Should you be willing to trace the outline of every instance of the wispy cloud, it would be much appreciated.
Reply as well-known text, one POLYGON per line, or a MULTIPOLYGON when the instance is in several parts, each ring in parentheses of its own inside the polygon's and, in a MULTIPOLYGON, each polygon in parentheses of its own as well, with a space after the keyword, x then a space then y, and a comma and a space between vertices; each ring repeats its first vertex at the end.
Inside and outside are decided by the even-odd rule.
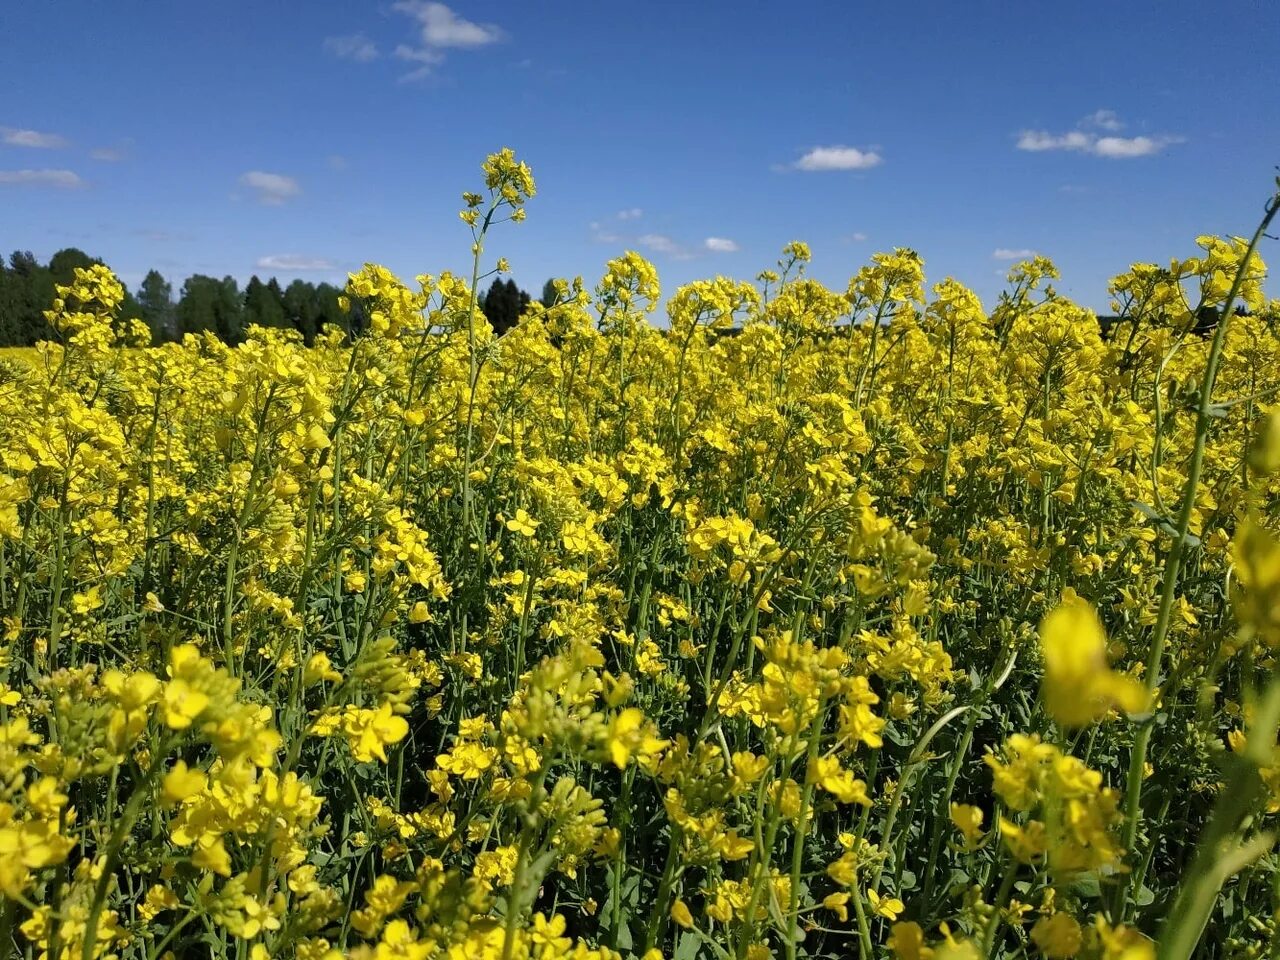
POLYGON ((862 170, 869 169, 882 163, 883 159, 878 152, 848 146, 835 145, 815 147, 792 164, 795 169, 808 172, 862 170))
POLYGON ((475 49, 499 42, 506 38, 505 32, 496 25, 476 23, 460 16, 445 4, 426 0, 398 0, 392 8, 415 19, 418 23, 419 35, 417 45, 399 44, 393 52, 397 58, 421 65, 403 77, 401 81, 410 81, 426 76, 445 59, 445 49, 475 49))
POLYGON ((866 242, 869 238, 867 233, 860 231, 856 231, 846 237, 846 242, 859 243, 866 242))
POLYGON ((1128 158, 1146 156, 1157 153, 1169 145, 1180 142, 1182 138, 1170 137, 1152 137, 1140 136, 1129 138, 1111 136, 1099 138, 1093 146, 1092 152, 1101 157, 1114 158, 1128 158))
POLYGON ((694 254, 668 236, 659 234, 645 234, 637 238, 637 243, 641 246, 656 253, 678 260, 685 260, 692 259, 694 254))
POLYGON ((294 178, 280 174, 258 171, 251 171, 242 175, 239 182, 254 191, 259 202, 265 205, 278 206, 301 193, 301 188, 294 178))
POLYGON ((67 147, 70 143, 65 137, 56 134, 32 130, 7 127, 0 127, 0 141, 9 146, 43 149, 55 149, 67 147))
POLYGON ((349 161, 343 155, 330 155, 327 159, 327 163, 330 168, 335 171, 343 171, 347 169, 349 165, 349 161))
POLYGON ((1096 139, 1093 135, 1080 131, 1073 131, 1068 133, 1055 135, 1046 131, 1024 130, 1019 134, 1017 149, 1034 152, 1052 150, 1076 150, 1087 151, 1096 139))
POLYGON ((22 169, 20 170, 0 170, 0 184, 17 185, 46 186, 59 189, 78 189, 86 186, 85 181, 72 171, 64 169, 22 169))
POLYGON ((89 151, 90 158, 102 162, 122 162, 130 156, 133 145, 133 140, 124 140, 111 147, 98 147, 89 151))
POLYGON ((1111 110, 1099 110, 1081 120, 1076 129, 1061 133, 1029 129, 1019 132, 1016 144, 1017 149, 1031 152, 1058 151, 1073 151, 1111 159, 1124 159, 1154 155, 1170 145, 1183 142, 1183 137, 1169 135, 1124 137, 1112 135, 1100 135, 1096 130, 1100 129, 1112 134, 1125 126, 1111 110))
POLYGON ((377 46, 373 41, 362 33, 329 37, 324 40, 323 45, 324 50, 336 58, 358 62, 368 62, 378 59, 379 53, 377 46))
POLYGON ((189 234, 162 229, 144 228, 137 228, 132 231, 134 235, 150 241, 164 243, 187 242, 194 238, 189 234))
POLYGON ((622 210, 617 213, 617 219, 623 221, 639 219, 643 216, 643 210, 637 207, 622 210))
POLYGON ((667 254, 674 253, 680 249, 678 245, 668 236, 657 234, 646 234, 638 237, 638 243, 643 246, 656 252, 667 254))
POLYGON ((1124 125, 1119 119, 1115 111, 1108 109, 1099 109, 1082 120, 1082 125, 1093 126, 1111 132, 1122 130, 1124 125))
POLYGON ((255 262, 258 269, 292 272, 331 272, 337 269, 336 264, 329 259, 303 256, 295 254, 275 254, 261 257, 255 262))
POLYGON ((0 183, 14 184, 14 186, 53 187, 60 189, 78 189, 86 185, 79 175, 71 170, 0 170, 0 183))
POLYGON ((592 240, 597 243, 613 245, 625 243, 625 238, 603 227, 601 223, 594 221, 589 224, 589 228, 591 232, 592 240))
POLYGON ((736 242, 730 239, 717 237, 709 237, 704 240, 703 246, 709 251, 719 253, 730 253, 739 251, 740 247, 736 242))
POLYGON ((1033 258, 1037 255, 1035 250, 1024 248, 996 248, 992 254, 992 258, 1000 260, 1020 260, 1033 258))

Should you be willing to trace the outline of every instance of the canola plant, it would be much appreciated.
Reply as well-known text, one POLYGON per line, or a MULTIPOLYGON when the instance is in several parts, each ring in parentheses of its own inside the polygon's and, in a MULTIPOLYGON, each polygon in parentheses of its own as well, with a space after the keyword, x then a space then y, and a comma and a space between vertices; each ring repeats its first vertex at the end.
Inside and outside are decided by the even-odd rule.
POLYGON ((114 319, 124 291, 105 267, 79 271, 47 314, 60 339, 0 368, 0 952, 20 957, 449 960, 903 959, 1265 957, 1280 949, 1277 855, 1280 602, 1280 303, 1265 300, 1259 246, 1276 205, 1252 239, 1201 237, 1184 260, 1134 266, 1111 283, 1117 322, 1103 339, 1096 317, 1053 291, 1054 264, 1041 257, 1016 265, 992 309, 952 278, 926 289, 923 260, 907 248, 875 256, 841 292, 805 277, 808 247, 794 242, 754 283, 717 278, 677 289, 655 323, 662 296, 654 267, 634 252, 611 261, 600 283, 557 282, 557 300, 496 339, 474 301, 494 227, 522 219, 535 185, 528 167, 505 150, 484 163, 485 190, 464 195, 476 270, 403 282, 374 264, 351 276, 345 296, 364 329, 324 332, 311 347, 289 332, 257 329, 235 347, 207 335, 150 348, 144 328, 114 319))

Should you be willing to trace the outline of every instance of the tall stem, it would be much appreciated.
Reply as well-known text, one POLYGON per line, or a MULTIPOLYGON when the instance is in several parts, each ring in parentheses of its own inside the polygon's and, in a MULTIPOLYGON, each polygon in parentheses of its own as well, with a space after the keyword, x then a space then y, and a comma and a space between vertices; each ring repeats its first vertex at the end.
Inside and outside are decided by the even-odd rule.
MULTIPOLYGON (((1200 389, 1194 446, 1176 526, 1176 533, 1166 560, 1158 616, 1146 664, 1146 687, 1149 697, 1154 697, 1160 686, 1163 661, 1179 575, 1202 470, 1207 439, 1212 421, 1212 394, 1231 316, 1232 307, 1247 273, 1252 255, 1280 208, 1280 191, 1267 204, 1264 216, 1253 236, 1239 264, 1213 337, 1200 389)), ((1141 793, 1149 746, 1154 724, 1154 712, 1138 729, 1131 755, 1126 784, 1126 815, 1122 844, 1125 851, 1133 851, 1141 821, 1141 793)), ((1125 897, 1117 905, 1120 913, 1133 901, 1132 874, 1129 884, 1121 886, 1117 894, 1125 897)))

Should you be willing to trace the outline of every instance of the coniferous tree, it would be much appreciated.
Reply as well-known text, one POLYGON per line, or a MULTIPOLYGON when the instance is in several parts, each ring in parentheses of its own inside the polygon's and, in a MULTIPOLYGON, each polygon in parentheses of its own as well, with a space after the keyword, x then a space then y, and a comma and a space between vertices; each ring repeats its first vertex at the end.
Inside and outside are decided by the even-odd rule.
POLYGON ((219 284, 215 304, 216 329, 220 339, 229 344, 239 344, 244 338, 245 325, 242 296, 235 278, 228 274, 219 284))
POLYGON ((54 279, 48 268, 41 266, 30 251, 14 251, 10 258, 6 284, 8 295, 5 311, 10 338, 7 342, 16 346, 29 346, 41 340, 57 339, 44 317, 44 311, 50 307, 55 291, 54 279))
POLYGON ((493 328, 495 335, 500 335, 515 326, 531 301, 529 295, 518 288, 512 279, 502 280, 496 277, 484 297, 482 307, 484 313, 493 328))
POLYGON ((245 287, 242 326, 246 329, 253 325, 276 328, 286 327, 284 307, 278 285, 273 278, 269 283, 264 284, 255 274, 245 287))
POLYGON ((320 313, 317 290, 309 283, 300 279, 294 279, 283 292, 281 299, 286 326, 290 326, 301 334, 305 342, 308 346, 313 342, 317 329, 317 321, 320 313))
POLYGON ((178 329, 180 335, 197 334, 208 331, 217 331, 217 314, 216 305, 219 283, 215 278, 197 274, 187 278, 183 285, 181 297, 177 306, 178 329))
POLYGON ((64 248, 55 253, 49 260, 48 269, 56 284, 67 285, 71 283, 76 269, 86 269, 92 266, 103 263, 77 248, 64 248))
POLYGON ((176 311, 172 299, 172 287, 158 271, 154 269, 148 272, 140 286, 137 299, 142 318, 147 324, 151 331, 153 342, 160 343, 175 339, 178 333, 176 311))
MULTIPOLYGON (((339 303, 342 290, 328 283, 320 283, 315 291, 316 327, 316 334, 324 332, 327 327, 335 327, 345 330, 350 330, 349 314, 343 311, 339 303)), ((358 309, 353 302, 351 311, 354 315, 358 309)))

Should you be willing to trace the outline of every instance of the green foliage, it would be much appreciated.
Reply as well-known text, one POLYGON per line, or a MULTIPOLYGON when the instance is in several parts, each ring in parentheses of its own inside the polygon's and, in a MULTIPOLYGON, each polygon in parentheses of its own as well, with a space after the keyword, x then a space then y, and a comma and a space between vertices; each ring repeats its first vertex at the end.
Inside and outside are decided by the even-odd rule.
POLYGON ((495 278, 479 305, 493 328, 496 335, 500 335, 515 326, 531 302, 530 294, 518 288, 512 279, 503 280, 495 278))
MULTIPOLYGON (((299 331, 308 346, 325 327, 336 326, 345 330, 362 329, 363 315, 358 305, 349 317, 339 306, 340 289, 329 283, 316 284, 296 278, 284 289, 276 278, 251 277, 242 294, 234 277, 216 278, 198 274, 184 280, 175 302, 173 284, 154 268, 147 273, 135 298, 126 288, 119 310, 119 319, 140 318, 150 327, 153 343, 174 341, 189 333, 211 332, 227 343, 239 343, 252 325, 299 331)), ((57 251, 44 265, 29 251, 14 251, 7 263, 0 257, 0 347, 29 347, 42 340, 59 339, 43 316, 54 296, 55 285, 72 283, 75 271, 103 262, 76 247, 57 251)), ((528 305, 528 295, 517 292, 518 303, 528 305)))

